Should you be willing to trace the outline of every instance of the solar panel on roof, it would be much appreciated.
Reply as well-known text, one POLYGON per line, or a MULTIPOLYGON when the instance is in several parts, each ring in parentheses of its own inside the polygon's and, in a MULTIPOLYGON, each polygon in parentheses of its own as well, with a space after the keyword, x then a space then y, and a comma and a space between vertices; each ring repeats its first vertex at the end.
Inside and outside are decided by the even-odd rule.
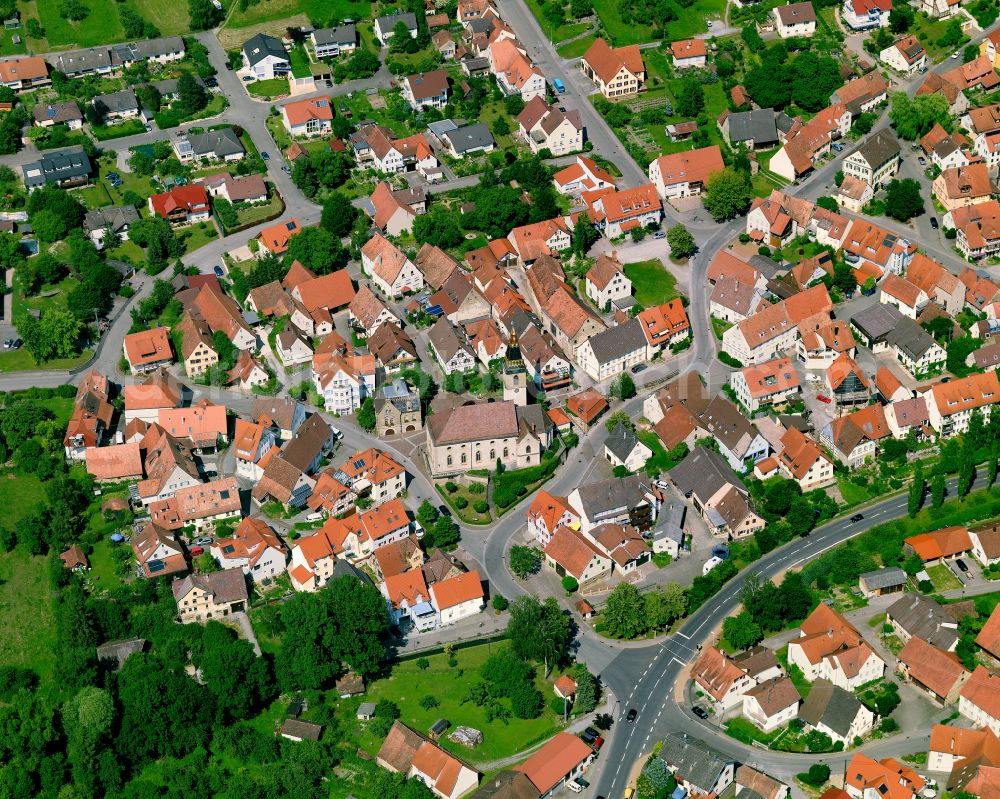
POLYGON ((286 229, 290 231, 294 230, 296 226, 297 225, 293 222, 290 222, 286 223, 286 229))
POLYGON ((224 554, 231 554, 235 549, 236 548, 232 545, 228 545, 222 548, 224 549, 222 550, 224 554))
POLYGON ((229 494, 228 490, 224 490, 220 491, 220 497, 223 499, 227 499, 229 498, 229 494))
POLYGON ((166 564, 162 560, 156 559, 148 562, 148 570, 150 574, 156 573, 165 570, 166 564))

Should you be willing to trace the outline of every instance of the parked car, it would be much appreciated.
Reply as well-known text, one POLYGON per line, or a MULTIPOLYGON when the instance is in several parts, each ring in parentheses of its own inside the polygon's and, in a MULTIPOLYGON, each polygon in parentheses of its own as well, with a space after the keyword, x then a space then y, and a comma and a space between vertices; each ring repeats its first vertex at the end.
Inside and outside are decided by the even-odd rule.
POLYGON ((969 568, 965 562, 961 559, 957 559, 955 562, 957 567, 961 572, 966 573, 969 571, 969 568))
POLYGON ((203 547, 199 546, 194 546, 190 551, 191 557, 196 557, 202 555, 205 551, 203 547))
POLYGON ((5 338, 3 345, 4 349, 10 349, 12 348, 13 340, 12 338, 7 338, 6 340, 5 338))
POLYGON ((660 240, 666 238, 666 233, 663 231, 657 231, 653 233, 652 238, 655 240, 660 240))
POLYGON ((260 156, 261 154, 261 157, 265 162, 270 160, 270 158, 269 153, 265 151, 261 151, 260 156))
POLYGON ((926 159, 922 156, 918 156, 917 161, 918 159, 918 163, 922 166, 926 165, 926 159))
POLYGON ((23 344, 23 340, 20 338, 15 338, 12 344, 12 348, 16 350, 20 348, 23 344))
POLYGON ((201 537, 194 542, 199 545, 206 546, 212 544, 213 538, 209 536, 201 537))
POLYGON ((215 275, 218 277, 223 277, 225 273, 223 269, 220 265, 215 265, 213 270, 215 275))
POLYGON ((850 519, 851 522, 854 523, 858 522, 864 519, 863 514, 859 513, 851 516, 850 519))
POLYGON ((442 515, 451 516, 451 512, 448 506, 444 504, 438 506, 439 511, 442 515))
POLYGON ((838 143, 833 143, 831 146, 835 151, 840 152, 844 149, 843 145, 838 143))
POLYGON ((591 747, 594 752, 598 752, 604 744, 605 740, 603 737, 599 737, 591 743, 591 747))
POLYGON ((638 715, 638 711, 634 708, 630 708, 626 715, 626 722, 632 723, 636 721, 638 715))
POLYGON ((252 76, 244 76, 242 79, 243 82, 252 82, 256 79, 252 76))
POLYGON ((937 230, 939 229, 939 225, 938 221, 936 217, 931 217, 930 222, 932 229, 937 230))
POLYGON ((693 714, 702 719, 708 719, 709 715, 705 709, 700 706, 695 706, 691 709, 693 714))
POLYGON ((630 371, 634 374, 638 374, 643 371, 647 368, 645 364, 640 363, 632 367, 630 371))
POLYGON ((827 396, 822 394, 817 394, 817 400, 826 404, 828 404, 832 402, 831 398, 827 396))
POLYGON ((584 788, 575 780, 571 780, 566 783, 566 787, 571 791, 575 793, 581 793, 584 788))

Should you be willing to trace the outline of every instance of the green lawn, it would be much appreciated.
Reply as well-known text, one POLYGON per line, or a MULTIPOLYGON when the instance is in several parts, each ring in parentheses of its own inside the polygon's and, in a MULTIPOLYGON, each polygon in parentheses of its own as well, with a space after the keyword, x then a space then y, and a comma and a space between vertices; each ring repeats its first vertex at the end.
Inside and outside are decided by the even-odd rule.
MULTIPOLYGON (((186 33, 190 30, 188 8, 186 3, 181 3, 176 0, 131 0, 132 4, 142 17, 156 25, 164 36, 186 33)), ((229 0, 221 0, 225 8, 230 4, 229 0)))
POLYGON ((69 276, 56 285, 44 285, 35 296, 27 297, 23 296, 16 270, 14 277, 12 309, 12 316, 15 321, 24 315, 30 310, 44 311, 51 308, 64 308, 66 304, 66 298, 68 294, 79 282, 75 277, 69 276))
POLYGON ((75 357, 64 359, 54 359, 38 365, 25 348, 14 351, 0 350, 0 373, 41 370, 50 371, 68 370, 79 366, 86 362, 93 354, 93 350, 87 350, 75 357))
POLYGON ((259 97, 272 98, 289 94, 289 80, 282 78, 276 78, 274 79, 256 81, 247 85, 247 91, 251 94, 259 97))
MULTIPOLYGON (((0 662, 30 668, 38 673, 43 684, 52 678, 57 654, 54 614, 54 598, 49 586, 45 557, 32 557, 19 548, 12 552, 0 554, 0 662)), ((19 493, 10 494, 6 479, 0 479, 0 496, 7 495, 5 521, 10 524, 12 515, 19 509, 28 507, 27 497, 19 493)))
MULTIPOLYGON (((964 43, 958 47, 941 47, 937 41, 942 37, 947 29, 950 20, 946 18, 936 19, 931 19, 921 13, 916 13, 912 27, 909 32, 916 36, 925 49, 929 60, 933 62, 939 62, 952 52, 960 50, 964 43)), ((964 40, 968 42, 968 36, 964 40)))
MULTIPOLYGON (((549 737, 560 728, 560 720, 548 708, 548 702, 554 695, 550 683, 543 683, 539 667, 536 681, 546 700, 546 707, 539 719, 525 720, 511 717, 507 723, 487 721, 485 710, 471 702, 461 703, 470 687, 479 680, 478 670, 492 652, 509 645, 503 642, 456 650, 457 667, 452 668, 447 665, 447 656, 443 654, 427 657, 430 664, 426 670, 418 669, 416 660, 409 660, 396 664, 387 678, 373 682, 364 696, 337 704, 345 710, 344 723, 352 724, 357 706, 363 701, 377 702, 383 698, 395 702, 401 710, 400 721, 421 733, 426 733, 431 724, 442 718, 449 720, 453 728, 459 725, 470 726, 483 732, 484 742, 473 751, 441 737, 439 744, 473 764, 511 756, 549 737), (439 705, 430 709, 423 709, 419 700, 428 695, 437 698, 439 705)), ((364 749, 374 753, 381 744, 362 724, 357 738, 364 749)))
POLYGON ((218 232, 214 224, 211 221, 203 223, 199 223, 191 227, 183 229, 179 234, 185 237, 184 241, 185 245, 185 253, 190 253, 202 247, 218 238, 218 232))
POLYGON ((666 23, 665 29, 657 29, 652 26, 625 22, 620 13, 618 4, 610 2, 596 4, 595 7, 603 25, 612 39, 615 46, 654 41, 660 39, 671 41, 690 37, 708 30, 706 23, 708 19, 718 20, 723 18, 726 6, 726 0, 697 0, 691 7, 685 8, 676 3, 672 3, 678 19, 666 23))
POLYGON ((637 431, 638 439, 651 449, 654 454, 646 461, 645 470, 650 476, 657 476, 671 469, 677 464, 668 454, 659 436, 651 430, 637 431))
POLYGON ((284 206, 282 201, 278 195, 274 194, 267 204, 237 210, 238 223, 240 226, 259 223, 280 213, 284 206))
POLYGON ((364 0, 268 0, 268 2, 259 2, 249 5, 245 11, 237 9, 227 23, 227 27, 234 28, 245 27, 259 23, 280 20, 298 13, 305 13, 315 25, 327 25, 331 19, 363 19, 371 16, 371 3, 364 0))
POLYGON ((665 303, 677 296, 676 279, 670 272, 666 270, 659 259, 652 259, 624 265, 626 276, 633 282, 635 300, 645 308, 665 303))
MULTIPOLYGON (((26 37, 26 32, 23 25, 21 29, 9 30, 4 29, 0 30, 0 55, 8 56, 6 55, 22 54, 27 52, 26 37), (20 36, 21 40, 20 44, 13 44, 13 37, 16 35, 20 36)), ((22 21, 26 18, 22 16, 22 21)))
POLYGON ((569 22, 553 29, 542 14, 542 7, 538 0, 526 0, 527 5, 534 15, 539 26, 547 37, 554 43, 561 42, 578 35, 589 29, 591 25, 585 22, 569 22))
POLYGON ((851 506, 859 504, 867 501, 872 497, 864 486, 860 486, 843 477, 837 477, 837 485, 846 505, 851 506))
POLYGON ((310 64, 309 59, 303 46, 299 45, 291 48, 289 56, 292 72, 295 78, 303 78, 311 75, 310 64))
POLYGON ((79 191, 80 199, 87 208, 92 210, 113 204, 108 185, 101 180, 93 185, 84 188, 79 191))
POLYGON ((962 588, 962 583, 946 564, 941 563, 926 569, 932 580, 934 587, 937 592, 942 592, 962 588))
POLYGON ((123 543, 117 544, 111 543, 105 535, 97 541, 89 558, 91 569, 89 575, 96 581, 96 588, 103 589, 111 588, 121 584, 121 579, 116 572, 116 563, 112 556, 112 549, 116 547, 129 547, 123 543))
POLYGON ((139 134, 144 132, 145 126, 141 120, 137 119, 132 119, 121 123, 104 126, 91 126, 91 131, 95 137, 100 141, 105 141, 139 134))
POLYGON ((716 338, 721 341, 725 331, 732 327, 732 323, 713 317, 710 320, 716 338))
POLYGON ((439 493, 464 523, 476 525, 487 524, 492 520, 488 509, 486 513, 480 513, 474 510, 473 506, 475 502, 485 500, 486 494, 473 494, 468 487, 462 484, 457 484, 458 490, 454 493, 449 493, 446 489, 444 483, 437 483, 436 487, 439 493), (459 509, 455 503, 460 496, 468 502, 465 508, 459 509))
MULTIPOLYGON (((35 0, 41 25, 45 31, 47 43, 52 47, 57 48, 74 46, 81 47, 95 46, 124 39, 124 32, 120 23, 116 0, 86 0, 85 4, 89 11, 87 17, 79 22, 70 22, 60 16, 61 0, 35 0)), ((185 4, 183 9, 185 17, 187 9, 185 4)))
POLYGON ((52 397, 47 399, 33 400, 34 404, 45 408, 52 412, 60 426, 63 427, 68 423, 73 411, 74 405, 74 398, 52 397))
POLYGON ((556 49, 558 53, 561 57, 568 59, 580 58, 584 55, 596 38, 595 36, 586 36, 556 49))

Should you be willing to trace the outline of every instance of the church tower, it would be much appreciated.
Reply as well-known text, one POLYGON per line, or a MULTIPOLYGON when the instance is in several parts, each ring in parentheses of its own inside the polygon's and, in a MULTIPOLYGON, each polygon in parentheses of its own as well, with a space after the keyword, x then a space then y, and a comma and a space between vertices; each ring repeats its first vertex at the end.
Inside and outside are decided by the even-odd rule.
POLYGON ((502 378, 504 387, 504 401, 512 400, 518 406, 524 406, 528 404, 527 391, 527 373, 517 341, 516 333, 512 331, 508 342, 504 361, 502 378))

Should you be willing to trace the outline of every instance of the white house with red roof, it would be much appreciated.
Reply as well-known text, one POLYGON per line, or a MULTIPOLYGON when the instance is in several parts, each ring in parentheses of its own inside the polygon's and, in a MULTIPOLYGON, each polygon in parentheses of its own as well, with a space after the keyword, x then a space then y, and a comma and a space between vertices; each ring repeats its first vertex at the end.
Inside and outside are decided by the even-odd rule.
POLYGON ((189 184, 164 193, 152 195, 148 200, 148 208, 151 214, 155 214, 165 219, 173 225, 186 225, 207 220, 210 215, 210 207, 208 195, 204 187, 196 184, 189 184))
POLYGON ((485 607, 483 586, 477 570, 474 570, 431 584, 429 588, 432 604, 438 612, 440 625, 451 624, 479 613, 485 607))
POLYGON ((315 97, 286 103, 280 107, 280 114, 286 131, 293 136, 299 136, 312 137, 329 134, 332 128, 333 108, 330 98, 326 97, 315 97))
POLYGON ((578 197, 585 192, 596 191, 604 189, 615 189, 617 185, 613 177, 589 157, 578 155, 574 163, 555 173, 553 178, 556 190, 560 193, 578 197))
POLYGON ((687 39, 671 43, 672 62, 675 69, 698 68, 704 68, 706 64, 707 52, 705 41, 701 39, 687 39))
POLYGON ((664 155, 651 162, 648 168, 648 176, 661 198, 668 200, 700 194, 711 175, 724 169, 724 164, 720 148, 716 144, 703 148, 664 155))
POLYGON ((230 537, 217 539, 210 547, 211 556, 225 569, 238 567, 256 583, 268 584, 272 579, 285 572, 288 553, 288 549, 275 533, 262 519, 248 517, 243 519, 230 537))
POLYGON ((384 294, 390 297, 400 297, 405 293, 417 291, 423 287, 423 275, 413 262, 397 247, 380 234, 376 233, 362 248, 362 265, 366 273, 384 294))
POLYGON ((527 511, 527 530, 544 547, 548 544, 556 530, 561 526, 579 526, 579 516, 572 508, 565 497, 551 495, 542 488, 536 495, 527 511))
POLYGON ((608 238, 616 239, 634 229, 659 224, 663 219, 662 205, 655 186, 648 184, 619 191, 615 189, 605 189, 598 192, 584 192, 583 199, 590 209, 590 216, 597 226, 608 238))
POLYGON ((889 18, 893 5, 892 0, 844 0, 841 10, 841 18, 848 27, 855 31, 869 30, 889 26, 889 18))
POLYGON ((519 134, 534 153, 547 148, 555 157, 583 149, 585 129, 578 110, 574 109, 563 111, 556 106, 548 105, 542 96, 536 96, 529 101, 518 116, 519 134))

